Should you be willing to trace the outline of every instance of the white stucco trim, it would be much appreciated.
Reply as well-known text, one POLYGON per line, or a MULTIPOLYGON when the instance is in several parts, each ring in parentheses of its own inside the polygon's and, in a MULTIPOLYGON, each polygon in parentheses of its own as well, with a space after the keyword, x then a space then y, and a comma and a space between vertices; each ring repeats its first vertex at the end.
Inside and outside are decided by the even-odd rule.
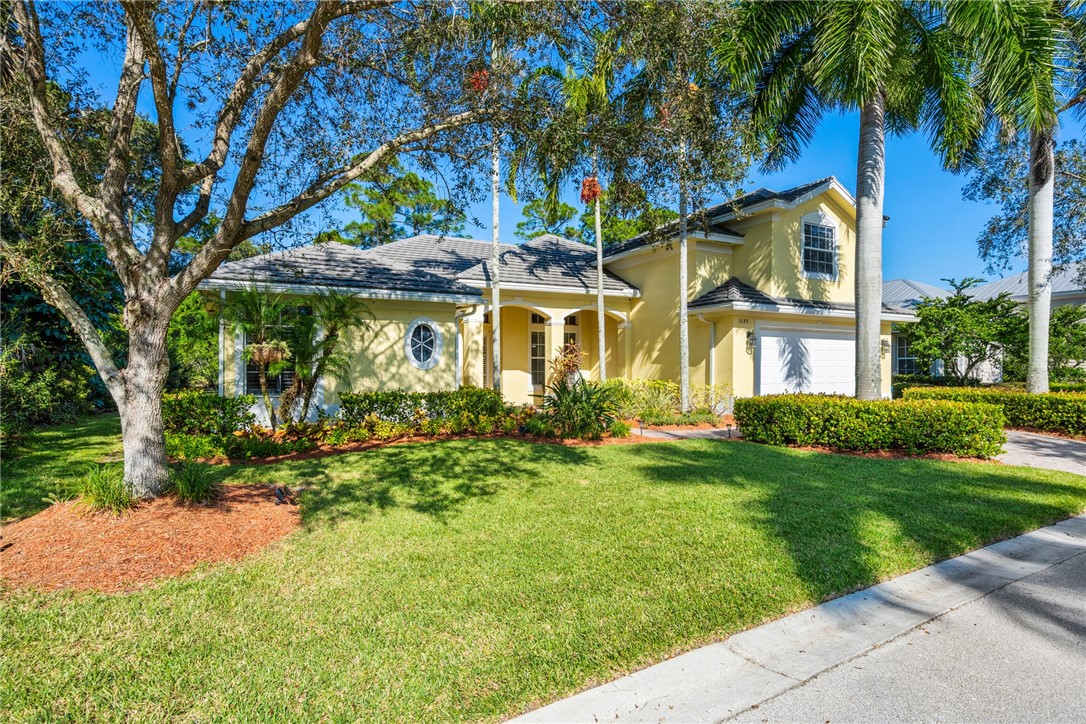
MULTIPOLYGON (((479 303, 479 297, 474 295, 443 294, 389 290, 385 289, 368 289, 331 285, 268 283, 257 281, 255 287, 277 293, 304 295, 312 295, 321 292, 338 292, 365 299, 414 301, 460 304, 479 303)), ((238 290, 254 288, 254 281, 214 279, 206 279, 196 287, 201 290, 238 290)))
MULTIPOLYGON (((835 309, 812 308, 803 306, 755 304, 739 302, 728 303, 710 306, 693 308, 688 311, 692 315, 723 311, 739 311, 805 315, 835 318, 846 318, 851 319, 855 317, 854 311, 835 309)), ((916 320, 915 315, 884 312, 879 318, 883 321, 892 321, 911 322, 916 320)))
MULTIPOLYGON (((500 286, 501 291, 520 291, 553 293, 577 295, 596 295, 596 289, 592 287, 587 289, 580 287, 576 288, 546 285, 520 284, 512 284, 501 281, 500 286)), ((604 290, 604 297, 634 298, 642 296, 641 290, 627 288, 621 291, 604 290)), ((479 288, 489 288, 489 284, 485 281, 476 279, 459 279, 462 283, 479 288)))

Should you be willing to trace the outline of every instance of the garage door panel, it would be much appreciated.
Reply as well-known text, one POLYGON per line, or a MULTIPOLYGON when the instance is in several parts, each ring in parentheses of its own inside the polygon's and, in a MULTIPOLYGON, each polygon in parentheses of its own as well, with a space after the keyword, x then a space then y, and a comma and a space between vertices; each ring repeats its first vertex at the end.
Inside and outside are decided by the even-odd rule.
POLYGON ((776 394, 790 392, 800 392, 853 395, 855 391, 855 344, 853 335, 817 330, 764 330, 759 334, 758 343, 759 356, 758 365, 759 381, 758 394, 776 394))

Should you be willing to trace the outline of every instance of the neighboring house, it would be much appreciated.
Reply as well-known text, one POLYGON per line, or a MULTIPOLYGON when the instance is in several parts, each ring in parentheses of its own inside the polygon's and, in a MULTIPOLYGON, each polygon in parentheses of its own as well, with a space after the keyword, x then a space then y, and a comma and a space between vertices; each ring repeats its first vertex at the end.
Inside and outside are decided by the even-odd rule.
MULTIPOLYGON (((737 395, 797 391, 854 394, 854 299, 855 207, 853 198, 835 178, 829 178, 784 191, 761 190, 706 210, 707 228, 690 229, 689 254, 690 371, 693 382, 726 385, 737 395)), ((374 334, 348 340, 353 361, 350 371, 318 392, 320 406, 334 412, 341 391, 398 388, 432 390, 491 385, 490 242, 424 235, 365 250, 332 243, 269 254, 223 265, 199 288, 222 295, 254 283, 303 298, 321 288, 352 292, 367 303, 376 318, 374 334)), ((600 355, 605 355, 608 377, 679 379, 677 225, 653 235, 637 237, 608 248, 605 255, 606 347, 598 349, 594 248, 549 235, 518 245, 503 245, 500 257, 503 395, 513 403, 540 403, 552 359, 565 341, 580 344, 588 377, 598 378, 600 355)), ((245 340, 223 328, 220 343, 220 391, 230 395, 255 391, 253 375, 241 358, 245 340)), ((891 323, 913 319, 907 310, 883 306, 883 393, 889 396, 891 323)))
MULTIPOLYGON (((884 280, 883 291, 883 303, 895 308, 912 309, 924 298, 942 298, 953 294, 950 290, 909 279, 884 280)), ((1051 279, 1053 307, 1068 304, 1086 304, 1086 285, 1081 280, 1079 268, 1070 267, 1053 274, 1051 279)), ((1010 294, 1013 300, 1024 306, 1028 301, 1028 272, 1023 272, 978 286, 970 290, 972 297, 979 300, 988 300, 1004 293, 1010 294)), ((942 372, 941 363, 936 363, 931 370, 919 370, 910 350, 908 337, 895 329, 892 335, 894 374, 909 374, 926 373, 938 375, 942 372)), ((972 376, 985 383, 1002 382, 1002 370, 998 360, 980 365, 972 376)))

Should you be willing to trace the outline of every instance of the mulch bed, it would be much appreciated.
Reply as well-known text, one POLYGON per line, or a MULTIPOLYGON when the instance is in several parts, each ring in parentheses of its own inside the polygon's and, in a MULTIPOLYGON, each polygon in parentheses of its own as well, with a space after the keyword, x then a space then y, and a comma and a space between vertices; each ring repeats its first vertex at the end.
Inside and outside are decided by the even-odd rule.
POLYGON ((273 485, 237 485, 224 487, 218 498, 209 505, 186 505, 169 496, 144 502, 121 516, 105 512, 92 512, 74 501, 57 504, 29 518, 7 525, 0 532, 0 575, 6 586, 44 590, 71 589, 110 592, 129 591, 142 588, 161 578, 181 575, 200 564, 237 560, 262 549, 296 529, 301 524, 297 506, 289 504, 277 505, 273 485))
POLYGON ((878 459, 920 459, 952 462, 983 463, 1002 465, 1002 462, 994 459, 975 458, 965 457, 942 453, 928 453, 920 455, 911 454, 900 450, 887 450, 867 452, 841 450, 824 446, 788 446, 792 449, 878 459))

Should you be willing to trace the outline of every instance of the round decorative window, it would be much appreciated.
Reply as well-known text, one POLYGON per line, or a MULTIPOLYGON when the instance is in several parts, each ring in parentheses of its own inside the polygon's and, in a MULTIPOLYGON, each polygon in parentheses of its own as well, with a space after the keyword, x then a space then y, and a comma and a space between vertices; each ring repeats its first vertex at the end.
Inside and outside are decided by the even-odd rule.
POLYGON ((440 358, 442 346, 442 340, 440 332, 435 322, 427 318, 418 318, 411 322, 408 327, 405 339, 405 353, 410 363, 418 369, 428 370, 436 366, 440 358))

